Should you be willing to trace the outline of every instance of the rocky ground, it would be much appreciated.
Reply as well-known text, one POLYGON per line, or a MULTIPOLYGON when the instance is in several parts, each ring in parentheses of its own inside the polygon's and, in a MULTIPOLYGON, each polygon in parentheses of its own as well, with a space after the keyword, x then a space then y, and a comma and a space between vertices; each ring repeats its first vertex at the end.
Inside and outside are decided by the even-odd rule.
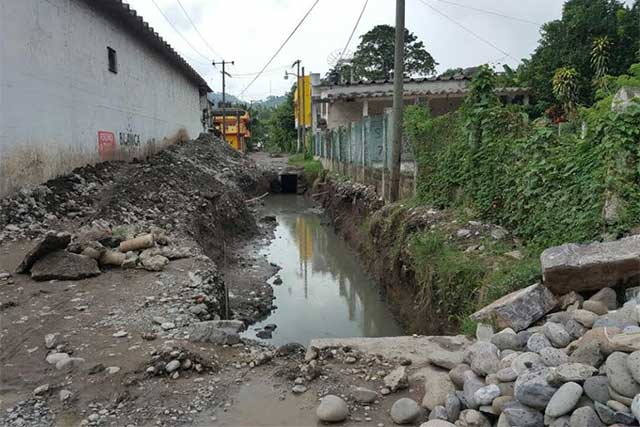
MULTIPOLYGON (((0 201, 0 426, 88 425, 220 425, 301 426, 335 422, 346 426, 408 424, 426 427, 637 426, 640 415, 640 334, 637 283, 640 237, 603 244, 551 248, 542 255, 544 284, 535 284, 495 302, 472 316, 479 324, 476 338, 411 336, 383 339, 314 340, 308 349, 294 343, 277 348, 242 337, 242 331, 273 309, 272 290, 266 281, 279 269, 252 253, 271 238, 275 220, 262 214, 260 200, 284 160, 257 157, 265 169, 220 141, 203 138, 169 148, 153 158, 137 163, 108 163, 80 169, 74 173, 0 201)), ((491 238, 504 238, 501 228, 470 222, 459 240, 487 234, 491 238)), ((413 211, 416 221, 424 225, 435 215, 426 208, 413 211)), ((363 188, 361 197, 380 203, 363 188)))

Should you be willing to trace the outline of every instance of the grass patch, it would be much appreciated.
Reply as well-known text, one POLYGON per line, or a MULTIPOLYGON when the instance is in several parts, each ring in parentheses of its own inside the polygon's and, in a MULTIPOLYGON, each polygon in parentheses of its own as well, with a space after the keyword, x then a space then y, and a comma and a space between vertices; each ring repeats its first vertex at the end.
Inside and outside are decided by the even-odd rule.
POLYGON ((289 156, 288 162, 290 165, 299 166, 303 167, 305 176, 309 183, 313 183, 318 176, 319 176, 323 169, 321 162, 317 160, 305 158, 304 154, 300 153, 289 156))

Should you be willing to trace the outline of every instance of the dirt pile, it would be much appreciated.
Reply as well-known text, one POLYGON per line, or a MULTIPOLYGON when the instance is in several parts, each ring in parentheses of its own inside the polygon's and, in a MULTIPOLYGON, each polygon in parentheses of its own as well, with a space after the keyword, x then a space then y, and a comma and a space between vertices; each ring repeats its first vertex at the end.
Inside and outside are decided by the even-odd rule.
POLYGON ((105 220, 117 225, 135 224, 143 228, 160 227, 172 233, 196 238, 210 255, 217 256, 225 240, 248 236, 256 231, 255 223, 244 202, 245 195, 255 195, 268 189, 269 183, 253 162, 218 139, 203 134, 196 140, 173 145, 145 161, 136 163, 108 162, 76 169, 71 174, 54 179, 34 188, 22 190, 0 202, 0 241, 28 237, 36 237, 51 229, 59 229, 72 222, 77 226, 88 224, 95 220, 105 220), (207 235, 214 234, 224 238, 207 239, 207 235))

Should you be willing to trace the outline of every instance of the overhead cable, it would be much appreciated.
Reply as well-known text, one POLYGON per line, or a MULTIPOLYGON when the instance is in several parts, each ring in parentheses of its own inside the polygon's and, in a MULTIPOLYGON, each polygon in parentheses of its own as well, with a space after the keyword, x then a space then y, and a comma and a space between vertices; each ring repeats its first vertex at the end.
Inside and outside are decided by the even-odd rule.
POLYGON ((204 55, 190 43, 174 25, 169 19, 163 11, 158 5, 156 2, 156 0, 152 0, 152 2, 167 22, 173 29, 185 42, 192 50, 202 57, 205 61, 209 62, 211 60, 205 55, 204 55))
POLYGON ((266 69, 277 56, 285 46, 302 24, 306 19, 311 12, 313 10, 320 0, 315 0, 309 9, 302 18, 297 24, 292 31, 264 66, 258 74, 254 78, 242 91, 239 96, 241 96, 247 91, 266 69))
POLYGON ((543 26, 540 23, 529 20, 522 18, 512 16, 489 10, 479 8, 446 0, 434 0, 447 4, 476 11, 478 12, 496 16, 516 21, 533 25, 537 27, 543 26))
POLYGON ((484 43, 495 49, 506 56, 512 59, 517 61, 517 59, 507 52, 481 36, 475 32, 437 9, 429 4, 424 0, 418 0, 423 4, 428 7, 435 12, 440 15, 454 24, 475 37, 484 43))
POLYGON ((337 61, 336 60, 336 64, 339 64, 347 50, 350 43, 355 33, 363 15, 367 6, 369 0, 365 0, 362 8, 354 26, 348 39, 337 61))
POLYGON ((198 29, 198 28, 186 10, 183 6, 181 0, 177 0, 178 3, 183 12, 194 29, 200 38, 212 53, 222 59, 222 55, 219 54, 203 36, 198 29))

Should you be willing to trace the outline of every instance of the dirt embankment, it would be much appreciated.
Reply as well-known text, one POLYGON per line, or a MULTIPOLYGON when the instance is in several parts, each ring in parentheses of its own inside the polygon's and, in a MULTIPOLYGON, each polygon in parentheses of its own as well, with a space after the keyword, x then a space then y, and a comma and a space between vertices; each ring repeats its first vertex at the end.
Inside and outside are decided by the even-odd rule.
POLYGON ((324 180, 315 184, 312 197, 321 203, 337 231, 358 253, 367 270, 381 283, 394 314, 408 333, 433 335, 458 333, 466 316, 480 305, 527 283, 530 263, 537 270, 537 261, 526 259, 520 243, 501 227, 472 220, 460 220, 455 212, 435 209, 428 206, 410 206, 402 203, 386 205, 373 188, 362 184, 340 181, 328 176, 324 180), (492 274, 501 279, 505 285, 493 283, 492 274))

